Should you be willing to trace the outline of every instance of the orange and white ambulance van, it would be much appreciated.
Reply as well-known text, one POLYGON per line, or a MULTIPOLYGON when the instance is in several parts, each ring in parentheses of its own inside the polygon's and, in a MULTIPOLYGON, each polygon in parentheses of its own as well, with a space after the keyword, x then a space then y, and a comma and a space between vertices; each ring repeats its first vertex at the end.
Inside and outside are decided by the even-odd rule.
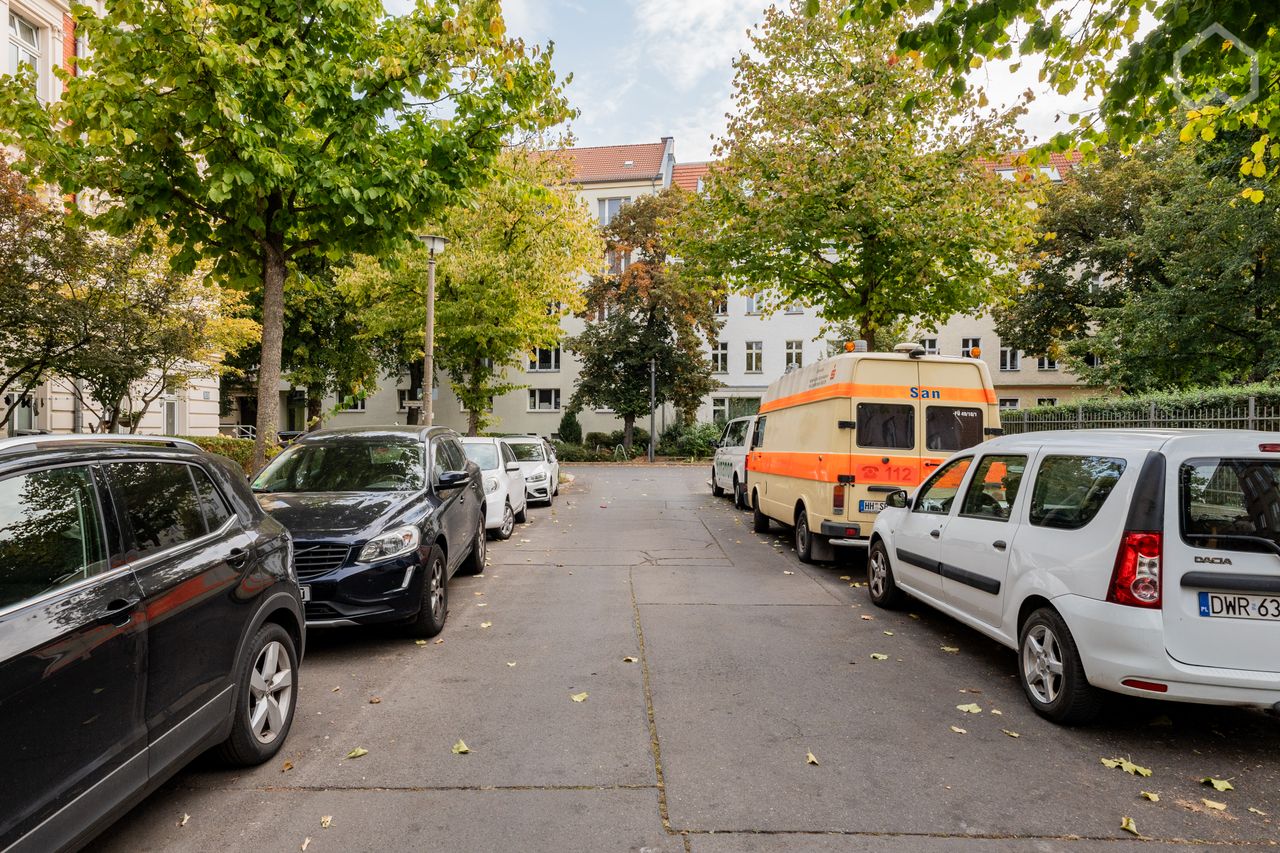
POLYGON ((796 554, 805 562, 833 558, 832 545, 866 546, 875 519, 889 492, 916 487, 951 454, 1001 433, 996 395, 987 366, 981 359, 929 355, 916 344, 901 344, 892 352, 868 352, 860 341, 850 351, 790 372, 768 386, 751 436, 746 465, 746 494, 757 532, 768 532, 771 519, 794 529, 796 554))

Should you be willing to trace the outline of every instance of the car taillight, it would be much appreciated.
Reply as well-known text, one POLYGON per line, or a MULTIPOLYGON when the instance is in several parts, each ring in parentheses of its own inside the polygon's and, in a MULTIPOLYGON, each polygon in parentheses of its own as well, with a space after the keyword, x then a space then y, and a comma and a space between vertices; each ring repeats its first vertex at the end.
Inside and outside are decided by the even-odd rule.
POLYGON ((845 487, 842 483, 834 486, 833 501, 833 514, 843 514, 845 503, 845 487))
POLYGON ((1125 531, 1117 555, 1111 583, 1107 596, 1107 601, 1129 606, 1148 608, 1158 608, 1161 604, 1161 578, 1162 532, 1125 531))
POLYGON ((1259 445, 1259 452, 1280 452, 1280 443, 1264 443, 1259 445))

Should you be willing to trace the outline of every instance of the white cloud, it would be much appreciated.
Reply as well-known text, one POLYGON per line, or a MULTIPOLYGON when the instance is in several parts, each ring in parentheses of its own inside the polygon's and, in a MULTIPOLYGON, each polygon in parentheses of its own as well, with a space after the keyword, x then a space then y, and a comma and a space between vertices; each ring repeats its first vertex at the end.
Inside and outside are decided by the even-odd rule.
POLYGON ((767 0, 628 0, 632 10, 634 39, 630 46, 631 50, 644 57, 658 75, 662 76, 679 92, 689 92, 710 74, 727 79, 731 72, 731 60, 750 43, 745 32, 762 17, 762 7, 767 0))

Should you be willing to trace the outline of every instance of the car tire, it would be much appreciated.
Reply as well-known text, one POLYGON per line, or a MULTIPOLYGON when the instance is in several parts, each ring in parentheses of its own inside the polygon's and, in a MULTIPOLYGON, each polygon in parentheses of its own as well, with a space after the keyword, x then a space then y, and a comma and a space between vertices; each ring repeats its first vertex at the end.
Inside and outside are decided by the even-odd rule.
POLYGON ((1019 633, 1018 677, 1030 704, 1038 714, 1056 723, 1067 725, 1087 724, 1098 716, 1105 700, 1104 692, 1088 683, 1077 645, 1066 623, 1054 609, 1046 607, 1035 611, 1026 619, 1019 633))
POLYGON ((870 548, 867 557, 867 587, 871 602, 878 607, 885 609, 897 609, 905 603, 905 594, 897 587, 887 549, 882 540, 877 540, 870 548))
POLYGON ((748 509, 745 497, 745 489, 735 473, 733 479, 732 494, 732 498, 734 506, 739 509, 748 509))
POLYGON ((487 544, 487 534, 483 514, 481 514, 472 541, 469 552, 463 561, 458 571, 463 574, 479 574, 483 572, 486 560, 487 544))
POLYGON ((754 496, 752 504, 753 520, 753 531, 757 533, 768 533, 770 530, 770 518, 762 512, 759 505, 759 499, 758 494, 754 496))
POLYGON ((292 723, 297 702, 297 654, 293 639, 281 625, 271 622, 263 625, 252 638, 234 674, 236 689, 231 733, 217 749, 219 757, 228 764, 241 767, 255 766, 270 760, 282 747, 292 723), (265 686, 265 691, 254 685, 265 686))
POLYGON ((438 545, 433 545, 423 566, 423 576, 420 608, 418 614, 406 624, 405 633, 414 638, 431 638, 439 634, 444 628, 448 613, 447 567, 444 554, 438 545))
POLYGON ((503 518, 500 526, 492 532, 493 538, 502 541, 508 540, 514 531, 516 520, 516 516, 512 509, 509 500, 504 505, 503 518))
POLYGON ((548 507, 553 507, 556 495, 555 491, 550 491, 545 501, 545 505, 548 507))
POLYGON ((718 484, 715 469, 713 466, 711 476, 711 489, 713 496, 718 498, 723 496, 725 492, 724 488, 718 484))
POLYGON ((806 510, 800 510, 797 515, 793 531, 794 544, 796 553, 801 562, 808 564, 815 562, 814 551, 814 534, 809 527, 806 510))
POLYGON ((527 496, 526 499, 520 510, 514 514, 514 519, 516 523, 523 524, 527 522, 528 514, 527 516, 528 505, 527 496))

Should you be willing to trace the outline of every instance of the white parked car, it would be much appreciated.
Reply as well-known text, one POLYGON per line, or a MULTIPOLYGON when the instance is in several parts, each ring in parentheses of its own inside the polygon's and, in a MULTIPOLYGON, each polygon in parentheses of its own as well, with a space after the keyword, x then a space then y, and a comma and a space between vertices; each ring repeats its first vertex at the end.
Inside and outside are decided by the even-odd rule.
POLYGON ((1043 716, 1062 723, 1084 723, 1099 711, 1104 690, 1167 700, 1280 709, 1280 434, 1245 431, 1081 430, 1000 437, 954 455, 910 496, 895 491, 874 525, 868 559, 870 597, 878 606, 893 606, 907 592, 1018 652, 1017 674, 1032 707, 1043 716))
POLYGON ((486 506, 485 525, 490 534, 498 539, 504 540, 510 538, 516 523, 525 523, 527 516, 527 497, 523 473, 512 449, 503 439, 486 437, 464 437, 460 439, 467 458, 481 469, 486 506))
POLYGON ((510 435, 503 438, 512 448, 524 474, 528 500, 545 502, 549 507, 558 493, 559 483, 559 464, 552 446, 540 437, 532 435, 510 435))
POLYGON ((736 506, 746 508, 745 493, 746 478, 745 467, 749 439, 756 420, 756 415, 733 419, 728 422, 717 444, 713 460, 712 477, 711 483, 713 495, 720 498, 728 489, 736 506))

